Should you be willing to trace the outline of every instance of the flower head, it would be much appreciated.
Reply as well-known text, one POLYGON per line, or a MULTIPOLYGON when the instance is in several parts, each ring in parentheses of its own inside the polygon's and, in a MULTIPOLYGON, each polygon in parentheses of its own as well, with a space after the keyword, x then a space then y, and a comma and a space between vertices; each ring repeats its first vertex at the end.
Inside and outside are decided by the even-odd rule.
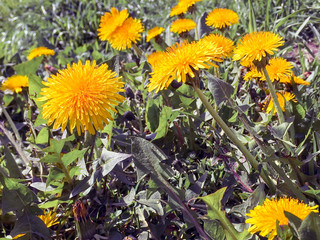
POLYGON ((174 79, 178 79, 176 81, 185 83, 188 76, 194 79, 195 75, 194 71, 198 71, 200 69, 209 68, 212 66, 216 66, 212 61, 221 62, 220 56, 222 55, 222 49, 217 47, 217 44, 212 42, 205 42, 201 41, 189 43, 185 41, 178 44, 178 43, 170 47, 163 53, 158 55, 161 60, 153 60, 157 63, 153 65, 153 71, 151 74, 150 84, 148 86, 148 90, 150 91, 154 90, 158 91, 167 88, 174 79))
POLYGON ((140 33, 144 32, 144 28, 142 25, 140 20, 134 19, 131 16, 130 18, 127 10, 122 10, 120 13, 116 8, 111 8, 111 12, 106 12, 105 15, 101 17, 98 33, 99 38, 103 41, 108 41, 112 47, 118 50, 123 50, 127 48, 131 48, 132 43, 135 43, 141 39, 140 33))
POLYGON ((186 13, 190 7, 191 7, 197 2, 202 1, 200 0, 179 0, 178 4, 176 6, 171 9, 170 16, 171 17, 182 14, 186 13))
POLYGON ((161 62, 162 58, 162 56, 165 56, 165 52, 159 51, 155 52, 154 52, 148 56, 148 61, 153 68, 160 62, 161 62))
POLYGON ((268 55, 273 55, 275 51, 277 51, 279 47, 283 45, 284 41, 282 41, 282 37, 270 32, 253 32, 245 35, 238 43, 234 51, 233 61, 239 60, 252 61, 260 61, 268 55))
POLYGON ((68 65, 67 69, 61 70, 55 75, 51 75, 47 82, 42 82, 47 88, 42 88, 41 93, 42 97, 37 100, 42 101, 48 101, 42 105, 43 107, 43 117, 48 120, 50 126, 54 121, 53 128, 57 129, 60 125, 63 132, 66 127, 69 121, 71 134, 76 126, 78 134, 87 130, 93 135, 97 129, 103 129, 103 122, 107 123, 112 117, 109 111, 117 112, 114 107, 125 98, 117 93, 122 92, 124 83, 120 81, 120 77, 116 77, 116 73, 108 69, 108 65, 104 64, 97 66, 94 60, 92 64, 87 60, 84 66, 80 60, 78 64, 68 65))
POLYGON ((275 238, 277 234, 276 226, 276 222, 279 221, 279 225, 288 225, 288 218, 285 216, 284 211, 288 212, 303 220, 312 212, 318 212, 318 206, 311 207, 303 203, 296 199, 284 197, 279 199, 266 199, 263 205, 257 206, 246 215, 251 217, 245 221, 252 226, 247 230, 252 234, 257 232, 261 232, 258 234, 264 237, 269 234, 268 240, 271 240, 275 238))
POLYGON ((124 22, 129 16, 128 11, 125 9, 119 12, 116 8, 112 7, 110 12, 106 12, 101 18, 98 31, 98 35, 101 40, 104 41, 108 40, 110 35, 115 31, 117 27, 121 26, 124 22))
POLYGON ((227 38, 222 35, 218 34, 210 34, 210 35, 203 37, 205 38, 200 39, 200 41, 207 41, 212 42, 217 44, 217 47, 222 48, 223 54, 222 52, 222 57, 230 57, 234 48, 234 44, 233 41, 227 38))
MULTIPOLYGON (((276 94, 281 108, 283 112, 285 111, 285 107, 286 103, 287 102, 291 101, 296 102, 295 95, 293 93, 287 92, 282 92, 278 93, 278 91, 276 94)), ((266 113, 270 113, 272 110, 274 108, 274 112, 273 114, 276 114, 277 110, 274 107, 274 103, 272 97, 269 102, 269 103, 264 105, 263 110, 265 110, 266 113)))
POLYGON ((44 47, 40 47, 33 49, 30 53, 27 58, 29 59, 27 60, 32 60, 33 58, 38 57, 43 55, 47 56, 45 55, 52 55, 52 57, 55 53, 55 51, 51 49, 44 47))
POLYGON ((212 10, 208 15, 206 19, 206 25, 211 26, 215 28, 221 29, 231 25, 239 22, 239 16, 233 11, 229 9, 226 9, 219 8, 212 10))
POLYGON ((171 31, 172 32, 180 34, 180 33, 187 32, 195 28, 196 28, 196 24, 193 20, 189 19, 176 19, 172 24, 170 29, 171 31))
POLYGON ((148 32, 148 33, 146 41, 148 42, 153 38, 161 34, 165 29, 161 27, 155 27, 151 29, 148 32))
MULTIPOLYGON (((282 79, 287 78, 293 74, 291 70, 293 67, 293 65, 285 59, 279 57, 277 58, 271 58, 268 65, 266 65, 266 69, 270 78, 272 82, 276 80, 282 82, 282 79)), ((261 81, 265 81, 266 79, 263 73, 259 71, 256 67, 252 67, 250 71, 245 75, 244 80, 249 80, 254 78, 258 78, 261 81)))
POLYGON ((56 215, 57 215, 57 213, 52 211, 45 211, 43 215, 38 216, 45 224, 48 228, 59 223, 58 218, 56 215))
POLYGON ((5 81, 4 81, 1 87, 2 92, 3 91, 8 90, 12 92, 18 93, 21 92, 23 87, 28 87, 29 85, 28 77, 26 76, 19 75, 15 75, 10 77, 5 81))

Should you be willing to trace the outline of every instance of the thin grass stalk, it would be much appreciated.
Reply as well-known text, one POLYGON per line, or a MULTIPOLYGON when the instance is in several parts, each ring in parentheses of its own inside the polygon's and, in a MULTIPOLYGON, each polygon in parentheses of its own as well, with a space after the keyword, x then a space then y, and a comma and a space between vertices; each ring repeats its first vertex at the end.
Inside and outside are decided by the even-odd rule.
MULTIPOLYGON (((259 171, 259 163, 246 147, 243 144, 227 125, 214 109, 208 101, 206 97, 198 87, 194 85, 194 89, 197 94, 204 105, 212 116, 216 122, 222 129, 234 144, 239 148, 251 165, 256 171, 259 171)), ((270 189, 271 193, 275 193, 276 188, 274 184, 270 178, 262 168, 261 175, 262 179, 263 179, 270 189)))

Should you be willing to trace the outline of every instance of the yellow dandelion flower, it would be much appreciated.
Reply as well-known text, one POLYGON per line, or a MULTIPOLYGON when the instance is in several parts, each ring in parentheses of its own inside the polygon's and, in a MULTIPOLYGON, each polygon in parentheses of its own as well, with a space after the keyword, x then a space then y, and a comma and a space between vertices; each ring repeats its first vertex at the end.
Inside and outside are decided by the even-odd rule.
POLYGON ((170 17, 171 17, 186 13, 190 7, 191 7, 196 3, 202 0, 180 0, 177 5, 172 8, 170 13, 170 17))
POLYGON ((154 52, 148 56, 148 61, 153 68, 158 64, 156 63, 158 63, 162 61, 162 57, 165 56, 165 52, 159 51, 155 52, 154 52))
POLYGON ((280 79, 280 82, 283 83, 287 84, 292 85, 291 78, 295 84, 298 85, 310 85, 310 82, 308 82, 294 75, 290 75, 280 79))
POLYGON ((87 130, 93 135, 97 129, 103 129, 103 122, 107 123, 113 119, 109 111, 117 112, 114 107, 125 98, 117 93, 122 92, 124 83, 120 81, 120 77, 116 77, 116 73, 108 69, 108 65, 104 64, 97 66, 94 60, 92 64, 87 60, 84 66, 80 60, 77 65, 75 62, 72 66, 68 65, 67 69, 61 70, 55 75, 51 75, 47 82, 42 82, 47 88, 42 88, 41 93, 42 97, 37 100, 42 101, 48 101, 43 105, 43 117, 48 120, 49 125, 53 124, 53 128, 57 129, 61 126, 63 132, 66 127, 69 120, 70 122, 70 129, 71 134, 76 126, 78 134, 87 130))
POLYGON ((193 20, 189 19, 176 19, 172 24, 170 30, 172 32, 177 33, 179 34, 183 32, 187 32, 195 28, 196 28, 196 24, 193 20))
POLYGON ((148 33, 146 41, 148 42, 153 38, 161 34, 165 29, 161 27, 155 27, 151 29, 148 32, 148 33))
POLYGON ((8 78, 3 83, 1 87, 2 92, 3 91, 8 90, 12 92, 18 93, 21 92, 23 87, 28 87, 29 85, 28 77, 26 76, 19 75, 15 75, 8 78))
POLYGON ((112 47, 118 50, 123 50, 127 48, 131 48, 133 42, 134 43, 135 43, 141 39, 141 35, 140 35, 144 30, 144 28, 140 20, 129 17, 124 22, 121 26, 117 27, 115 31, 111 34, 108 40, 112 47))
POLYGON ((231 25, 239 22, 239 16, 233 11, 229 9, 226 9, 219 8, 212 10, 208 15, 206 19, 206 25, 211 26, 215 28, 221 29, 231 25))
POLYGON ((234 51, 233 61, 239 60, 252 61, 250 62, 256 61, 260 61, 268 55, 273 55, 276 50, 277 52, 278 47, 282 46, 284 42, 280 36, 270 32, 253 32, 245 35, 238 43, 234 51))
MULTIPOLYGON (((291 70, 293 67, 293 65, 285 59, 278 57, 279 58, 274 58, 270 59, 269 63, 266 67, 266 69, 270 78, 272 82, 276 80, 281 82, 283 78, 287 78, 293 74, 291 70)), ((258 78, 261 81, 265 81, 266 79, 263 73, 256 68, 257 67, 252 67, 250 71, 245 75, 244 80, 249 80, 254 78, 258 78)))
POLYGON ((44 56, 51 55, 53 56, 55 53, 55 51, 51 49, 44 47, 40 47, 33 49, 30 53, 27 58, 28 60, 32 60, 33 58, 38 57, 44 55, 44 56))
POLYGON ((47 227, 48 228, 59 223, 58 218, 56 215, 57 215, 57 213, 52 211, 45 211, 43 215, 38 216, 45 224, 47 227))
POLYGON ((99 38, 103 41, 105 41, 109 40, 109 36, 115 31, 117 27, 121 26, 124 22, 129 16, 128 12, 126 9, 119 12, 116 8, 112 7, 110 12, 106 12, 101 18, 99 26, 98 33, 99 38))
POLYGON ((277 235, 276 224, 277 220, 279 221, 279 225, 288 225, 288 220, 284 213, 284 211, 288 212, 303 220, 312 212, 318 212, 318 206, 311 207, 296 199, 284 197, 279 199, 266 199, 262 205, 257 206, 247 214, 250 218, 246 220, 246 223, 252 224, 248 231, 252 234, 259 232, 259 235, 264 237, 269 234, 268 240, 274 239, 277 235))
MULTIPOLYGON (((278 93, 278 91, 276 94, 281 108, 284 113, 285 109, 286 102, 293 101, 293 102, 297 102, 293 93, 287 92, 282 92, 278 93)), ((277 110, 274 107, 274 103, 272 97, 267 105, 264 105, 263 109, 266 113, 270 113, 272 110, 274 108, 274 114, 276 114, 277 110)))
POLYGON ((200 39, 200 41, 207 41, 212 42, 217 44, 217 47, 222 48, 223 54, 222 52, 222 57, 230 57, 232 53, 234 48, 234 44, 232 40, 227 38, 220 34, 210 34, 210 35, 203 37, 205 38, 200 39))
POLYGON ((103 41, 108 41, 112 47, 118 50, 123 50, 127 48, 131 48, 133 42, 134 44, 141 39, 140 33, 144 32, 144 28, 142 25, 140 20, 134 19, 131 16, 130 18, 127 10, 122 10, 120 13, 116 8, 111 8, 111 12, 106 12, 104 16, 101 17, 98 33, 99 38, 103 41))
POLYGON ((245 60, 241 60, 240 63, 241 66, 249 68, 253 67, 254 65, 252 61, 245 60))
POLYGON ((200 69, 210 68, 211 66, 218 67, 212 61, 220 62, 221 61, 220 57, 222 53, 222 49, 217 47, 216 43, 209 42, 205 42, 201 41, 189 43, 185 41, 178 44, 178 43, 168 48, 163 54, 159 54, 159 60, 155 60, 156 64, 155 63, 153 67, 153 71, 151 74, 150 82, 148 86, 148 90, 151 91, 156 90, 157 93, 159 90, 166 89, 174 79, 178 80, 176 81, 186 83, 187 75, 192 78, 195 77, 194 71, 198 71, 200 69))

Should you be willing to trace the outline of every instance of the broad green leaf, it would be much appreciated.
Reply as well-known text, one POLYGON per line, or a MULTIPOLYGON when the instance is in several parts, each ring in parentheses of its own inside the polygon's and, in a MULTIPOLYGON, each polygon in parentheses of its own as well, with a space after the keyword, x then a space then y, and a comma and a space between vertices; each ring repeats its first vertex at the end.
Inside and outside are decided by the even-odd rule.
POLYGON ((162 138, 163 137, 167 134, 169 126, 169 125, 179 114, 179 112, 177 111, 173 111, 171 107, 165 106, 163 106, 163 107, 160 114, 159 121, 159 125, 156 131, 155 131, 157 134, 155 138, 156 139, 162 138))
POLYGON ((14 179, 8 178, 2 178, 1 176, 1 181, 4 187, 2 194, 2 214, 4 214, 11 211, 16 211, 21 210, 28 206, 30 203, 38 201, 37 200, 37 198, 35 194, 26 186, 18 182, 14 179))
POLYGON ((38 217, 29 213, 25 213, 20 217, 18 218, 13 229, 10 233, 10 235, 14 237, 15 235, 26 233, 30 238, 28 239, 40 239, 49 240, 51 239, 51 235, 47 227, 43 221, 38 217))
POLYGON ((17 74, 21 75, 25 75, 36 74, 36 72, 38 69, 43 59, 43 56, 32 59, 32 60, 24 62, 15 66, 14 69, 15 70, 17 74))
POLYGON ((65 166, 66 167, 76 160, 76 159, 81 158, 83 157, 87 150, 87 148, 85 148, 81 150, 74 150, 68 153, 63 155, 61 159, 63 163, 65 166))
POLYGON ((146 111, 145 117, 147 126, 148 128, 151 132, 155 132, 159 125, 159 120, 160 112, 159 103, 160 99, 157 99, 149 98, 147 102, 146 111))
POLYGON ((301 240, 307 240, 316 239, 320 239, 320 217, 318 213, 311 212, 302 222, 301 225, 298 230, 300 237, 301 240))
POLYGON ((100 166, 103 168, 102 173, 103 176, 105 176, 110 172, 111 172, 116 165, 122 161, 123 161, 132 157, 132 155, 130 154, 120 153, 109 151, 105 149, 102 150, 101 158, 103 162, 100 166))
POLYGON ((299 233, 298 229, 300 228, 302 221, 301 219, 294 215, 289 212, 287 212, 285 211, 284 213, 287 218, 288 218, 289 222, 289 226, 292 227, 292 228, 295 232, 298 237, 299 237, 299 233))
POLYGON ((6 145, 4 143, 3 148, 5 156, 4 161, 5 161, 5 165, 9 172, 9 176, 12 178, 22 178, 24 177, 21 172, 14 157, 13 158, 12 154, 6 145))
POLYGON ((40 131, 36 138, 35 142, 37 143, 35 144, 44 144, 48 143, 49 139, 49 129, 47 127, 43 127, 40 131))
POLYGON ((43 151, 46 152, 61 153, 63 147, 65 143, 65 142, 72 141, 76 138, 74 137, 76 136, 72 135, 68 137, 63 139, 58 140, 54 139, 51 139, 50 142, 50 146, 44 149, 43 151))
POLYGON ((60 153, 53 153, 51 154, 51 153, 46 155, 39 161, 43 162, 48 163, 58 163, 60 160, 60 153))
POLYGON ((62 180, 65 176, 64 172, 60 169, 56 167, 52 167, 52 169, 51 167, 49 173, 46 183, 46 185, 49 186, 52 181, 58 181, 62 180))
POLYGON ((243 240, 247 239, 250 234, 245 230, 245 231, 241 233, 235 230, 235 229, 232 224, 226 216, 224 211, 221 210, 221 201, 226 190, 226 187, 225 187, 218 190, 214 193, 203 197, 198 198, 202 200, 207 204, 208 208, 207 215, 208 216, 210 220, 219 220, 225 232, 225 233, 227 240, 243 240))
POLYGON ((234 89, 231 84, 230 84, 225 81, 221 80, 209 73, 206 73, 206 75, 208 79, 208 86, 209 90, 213 96, 218 107, 222 102, 223 102, 229 99, 232 95, 234 91, 234 89))
POLYGON ((204 224, 204 229, 207 234, 213 239, 218 240, 225 240, 225 238, 226 236, 223 228, 218 220, 211 220, 205 219, 203 220, 204 224))

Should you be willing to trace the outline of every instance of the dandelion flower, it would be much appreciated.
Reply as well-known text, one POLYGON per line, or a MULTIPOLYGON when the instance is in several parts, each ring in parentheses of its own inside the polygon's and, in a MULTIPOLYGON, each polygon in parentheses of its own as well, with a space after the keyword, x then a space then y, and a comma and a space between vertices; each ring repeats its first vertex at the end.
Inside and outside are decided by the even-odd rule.
POLYGON ((159 51, 155 52, 154 52, 148 56, 148 61, 153 68, 156 67, 157 64, 162 61, 162 57, 165 56, 165 52, 159 51))
POLYGON ((107 123, 113 119, 109 111, 117 112, 114 107, 125 98, 117 93, 124 91, 123 87, 124 83, 120 81, 120 77, 116 77, 116 73, 108 69, 108 65, 104 64, 97 66, 94 60, 92 64, 87 60, 84 66, 80 60, 77 65, 75 62, 72 66, 68 65, 67 69, 61 70, 55 75, 51 75, 47 82, 42 82, 47 88, 42 88, 41 93, 42 97, 37 100, 47 102, 43 104, 43 117, 48 120, 49 125, 53 124, 53 128, 57 129, 61 126, 63 132, 66 127, 69 121, 71 134, 76 126, 78 134, 87 130, 93 135, 97 129, 103 129, 103 122, 107 123))
POLYGON ((190 7, 192 7, 197 2, 202 1, 200 0, 180 0, 176 6, 171 9, 170 16, 171 17, 182 14, 186 13, 190 7))
POLYGON ((28 56, 27 59, 30 60, 35 59, 33 58, 38 57, 44 55, 44 56, 51 55, 53 56, 55 53, 55 51, 51 49, 44 47, 40 47, 33 49, 28 56))
POLYGON ((43 215, 38 216, 45 224, 47 227, 48 228, 59 223, 58 219, 57 214, 56 212, 48 211, 50 212, 45 211, 43 215))
POLYGON ((178 19, 174 21, 171 26, 170 31, 176 33, 181 34, 179 33, 187 32, 195 28, 196 28, 196 24, 193 20, 189 19, 178 19))
POLYGON ((295 84, 298 85, 310 85, 310 82, 308 82, 294 75, 290 75, 280 79, 280 82, 283 83, 287 84, 292 85, 291 78, 295 84))
POLYGON ((150 78, 150 82, 148 86, 148 91, 156 90, 157 93, 160 90, 165 89, 169 86, 174 79, 175 79, 179 82, 185 83, 188 76, 194 79, 195 75, 194 71, 198 71, 200 69, 210 68, 211 66, 218 67, 212 61, 218 62, 222 61, 220 57, 222 53, 222 49, 217 47, 215 43, 201 41, 189 43, 185 41, 178 44, 178 43, 170 47, 162 54, 158 55, 160 59, 158 60, 153 60, 157 62, 153 67, 152 77, 150 78))
POLYGON ((239 60, 252 61, 260 61, 268 55, 273 55, 276 50, 277 52, 278 47, 282 46, 284 42, 280 36, 270 32, 252 32, 254 33, 249 33, 244 36, 238 43, 234 51, 233 61, 239 60))
POLYGON ((303 220, 312 212, 318 212, 318 206, 311 207, 303 203, 296 199, 284 197, 279 199, 266 199, 263 205, 257 206, 247 214, 250 218, 246 220, 246 223, 252 224, 248 231, 252 234, 259 232, 261 232, 258 234, 264 237, 269 234, 268 240, 274 239, 277 235, 276 222, 279 221, 279 225, 288 225, 288 220, 284 213, 285 211, 290 213, 303 220))
POLYGON ((111 12, 106 12, 104 16, 102 16, 100 22, 99 26, 98 33, 99 38, 103 41, 108 41, 111 34, 115 31, 117 27, 121 26, 124 22, 129 16, 128 12, 126 9, 119 12, 115 7, 111 8, 111 12))
POLYGON ((237 14, 233 11, 229 9, 226 9, 218 8, 213 10, 208 14, 208 15, 206 19, 206 25, 211 26, 215 28, 221 29, 231 25, 239 22, 239 18, 237 14))
MULTIPOLYGON (((281 83, 281 79, 287 78, 293 74, 291 70, 294 67, 291 63, 284 59, 279 57, 279 58, 271 58, 268 65, 266 65, 266 69, 270 78, 271 81, 280 81, 281 83)), ((266 79, 263 73, 259 71, 256 67, 252 67, 250 71, 248 72, 244 78, 244 80, 249 80, 255 78, 257 78, 262 81, 265 81, 266 79)))
POLYGON ((27 87, 29 86, 28 83, 29 83, 28 78, 27 76, 17 75, 15 75, 10 77, 5 81, 4 81, 1 87, 2 92, 3 91, 8 90, 12 92, 18 93, 21 92, 23 87, 27 87))
POLYGON ((139 34, 144 31, 144 27, 142 25, 140 20, 134 19, 130 17, 121 25, 123 26, 118 27, 113 33, 108 41, 109 41, 112 47, 118 50, 123 50, 127 48, 131 48, 133 42, 134 43, 135 43, 141 39, 141 35, 139 34))
POLYGON ((151 29, 148 32, 147 38, 146 41, 148 42, 153 38, 154 38, 162 33, 165 29, 161 27, 155 27, 151 29))
MULTIPOLYGON (((287 92, 279 92, 281 93, 276 93, 280 106, 283 112, 285 111, 285 107, 286 103, 287 102, 291 101, 296 102, 295 95, 293 93, 287 92)), ((268 104, 263 107, 263 111, 264 109, 266 113, 270 113, 274 107, 274 103, 272 98, 271 98, 268 104)), ((275 115, 277 111, 275 107, 274 112, 275 115)))
POLYGON ((98 31, 99 38, 103 41, 108 41, 112 47, 118 50, 123 50, 127 48, 131 48, 133 42, 134 44, 141 39, 140 33, 144 32, 144 28, 142 25, 140 20, 129 17, 127 10, 122 10, 120 13, 116 8, 112 8, 110 13, 106 13, 101 19, 98 31))
POLYGON ((220 34, 210 34, 210 35, 203 37, 205 38, 200 39, 200 41, 207 41, 212 42, 217 44, 217 47, 222 48, 223 54, 222 52, 222 57, 230 57, 234 48, 234 44, 232 40, 229 39, 220 34))

